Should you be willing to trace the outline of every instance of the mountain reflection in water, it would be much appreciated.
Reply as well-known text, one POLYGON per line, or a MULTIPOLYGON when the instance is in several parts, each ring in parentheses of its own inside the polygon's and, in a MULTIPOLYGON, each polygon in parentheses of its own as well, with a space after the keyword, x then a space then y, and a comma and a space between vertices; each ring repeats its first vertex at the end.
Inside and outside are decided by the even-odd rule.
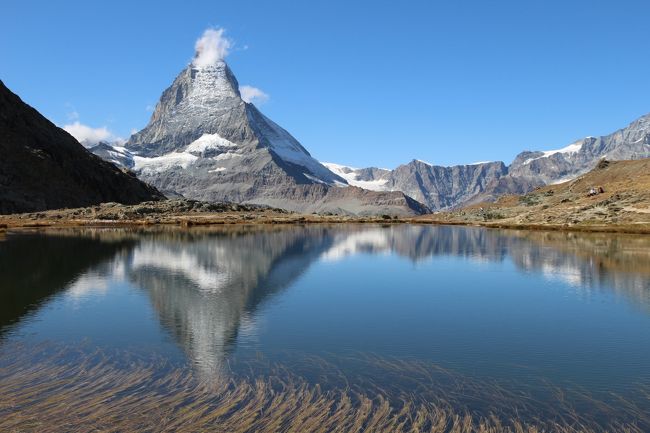
POLYGON ((436 256, 453 256, 475 261, 500 262, 509 258, 521 271, 541 274, 550 279, 559 279, 587 296, 594 291, 607 290, 647 313, 650 299, 650 242, 647 238, 623 235, 489 230, 478 228, 439 226, 325 226, 314 225, 287 227, 245 227, 180 230, 176 229, 91 229, 58 231, 45 234, 11 235, 0 243, 0 291, 3 301, 0 310, 0 334, 30 315, 55 294, 65 291, 73 296, 83 296, 85 291, 110 290, 101 281, 126 280, 146 293, 163 327, 203 374, 210 375, 219 371, 240 335, 255 332, 254 316, 257 309, 276 294, 289 287, 316 261, 333 261, 359 254, 395 254, 417 262, 436 256))

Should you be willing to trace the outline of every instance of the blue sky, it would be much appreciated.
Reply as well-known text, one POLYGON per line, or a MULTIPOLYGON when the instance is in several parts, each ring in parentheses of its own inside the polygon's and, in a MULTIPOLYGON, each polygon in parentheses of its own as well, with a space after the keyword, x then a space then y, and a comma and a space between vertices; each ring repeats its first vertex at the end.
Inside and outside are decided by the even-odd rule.
POLYGON ((77 122, 123 137, 145 126, 158 97, 193 56, 195 40, 209 27, 223 27, 234 45, 227 60, 241 84, 254 86, 270 96, 260 109, 294 135, 317 159, 357 166, 394 167, 415 158, 443 165, 489 160, 511 161, 522 149, 549 149, 561 147, 582 136, 608 134, 650 111, 649 2, 641 1, 337 1, 263 1, 109 2, 4 0, 0 38, 0 80, 59 126, 77 122))

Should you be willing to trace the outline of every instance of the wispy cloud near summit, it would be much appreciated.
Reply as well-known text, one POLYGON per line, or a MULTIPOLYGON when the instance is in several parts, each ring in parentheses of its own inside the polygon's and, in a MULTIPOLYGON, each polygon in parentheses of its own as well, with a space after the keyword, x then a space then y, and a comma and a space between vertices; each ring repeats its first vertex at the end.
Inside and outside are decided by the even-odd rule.
POLYGON ((228 55, 233 45, 232 41, 224 36, 225 29, 221 28, 210 28, 205 30, 202 36, 195 42, 195 49, 196 53, 192 64, 197 67, 204 67, 213 65, 222 60, 228 55))
POLYGON ((103 126, 104 127, 95 128, 82 124, 78 120, 72 123, 64 125, 63 129, 77 139, 80 143, 86 147, 91 147, 102 141, 107 141, 111 142, 116 141, 124 141, 119 137, 115 136, 107 127, 103 126))
POLYGON ((245 102, 254 103, 260 105, 264 103, 269 100, 269 95, 260 89, 249 85, 243 85, 239 87, 241 97, 245 102))

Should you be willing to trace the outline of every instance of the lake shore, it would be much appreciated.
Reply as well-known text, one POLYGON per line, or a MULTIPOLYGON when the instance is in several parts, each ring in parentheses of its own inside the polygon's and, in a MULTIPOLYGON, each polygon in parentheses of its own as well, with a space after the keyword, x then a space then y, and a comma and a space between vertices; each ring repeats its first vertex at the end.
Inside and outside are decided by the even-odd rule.
POLYGON ((459 211, 443 212, 415 217, 379 216, 360 216, 305 214, 294 213, 267 207, 231 204, 211 204, 189 200, 170 200, 163 202, 149 202, 130 206, 110 203, 85 208, 52 210, 48 211, 0 216, 0 233, 6 231, 54 228, 91 227, 171 226, 185 227, 221 225, 330 224, 418 224, 474 226, 503 229, 644 234, 650 234, 650 224, 644 221, 628 221, 621 223, 592 220, 573 223, 564 223, 532 221, 528 222, 516 217, 496 221, 484 220, 485 211, 481 208, 470 208, 459 211))
POLYGON ((538 188, 524 195, 503 196, 496 201, 471 204, 466 207, 417 216, 314 214, 300 214, 266 206, 228 203, 208 203, 195 200, 179 199, 145 202, 135 205, 112 203, 74 209, 64 209, 0 216, 0 231, 20 229, 71 227, 96 227, 147 226, 160 225, 184 227, 235 224, 335 224, 348 223, 461 225, 505 229, 650 234, 650 159, 625 161, 601 161, 595 169, 571 181, 538 188))
POLYGON ((108 229, 87 227, 27 230, 0 243, 6 300, 0 313, 0 431, 56 432, 69 430, 172 431, 295 431, 584 432, 622 431, 640 433, 648 430, 648 381, 644 368, 649 357, 645 322, 628 328, 629 321, 647 321, 648 237, 629 235, 503 230, 400 223, 396 224, 241 224, 188 227, 161 224, 108 229))

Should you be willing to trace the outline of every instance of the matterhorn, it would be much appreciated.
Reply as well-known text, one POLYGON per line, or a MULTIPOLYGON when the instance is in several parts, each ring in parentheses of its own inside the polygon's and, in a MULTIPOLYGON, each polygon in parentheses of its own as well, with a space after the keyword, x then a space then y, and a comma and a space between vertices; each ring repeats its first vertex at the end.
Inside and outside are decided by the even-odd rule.
POLYGON ((349 185, 347 181, 317 161, 291 134, 264 115, 255 105, 242 99, 237 80, 224 59, 218 56, 207 62, 198 51, 193 61, 181 71, 170 87, 163 92, 147 126, 131 136, 122 147, 97 149, 101 156, 133 170, 139 178, 157 187, 168 196, 179 196, 213 202, 223 201, 266 205, 302 212, 326 212, 355 215, 385 214, 394 215, 412 215, 426 212, 427 208, 399 191, 376 192, 349 185))

